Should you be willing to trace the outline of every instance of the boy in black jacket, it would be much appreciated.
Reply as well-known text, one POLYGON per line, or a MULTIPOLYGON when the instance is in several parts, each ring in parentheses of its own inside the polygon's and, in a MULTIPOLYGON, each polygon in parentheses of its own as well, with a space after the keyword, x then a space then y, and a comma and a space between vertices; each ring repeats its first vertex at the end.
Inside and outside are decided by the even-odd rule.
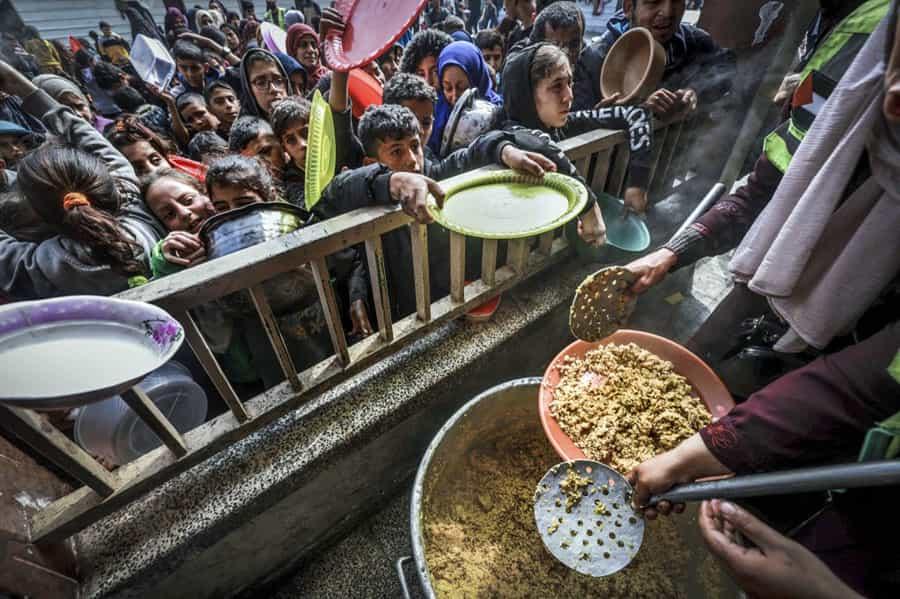
MULTIPOLYGON (((425 208, 429 192, 441 203, 444 193, 434 179, 443 179, 490 164, 499 164, 537 176, 556 169, 554 163, 540 154, 522 151, 511 143, 512 136, 502 131, 493 131, 476 139, 469 147, 458 150, 439 162, 425 158, 419 123, 410 109, 397 105, 370 106, 360 121, 358 133, 367 155, 364 167, 338 175, 325 190, 315 211, 325 218, 366 206, 389 205, 401 200, 407 214, 426 224, 431 221, 425 208)), ((399 229, 382 236, 393 314, 396 319, 415 311, 415 304, 410 237, 407 231, 399 229)), ((434 226, 429 228, 429 251, 431 294, 434 299, 449 294, 449 234, 444 228, 434 226)), ((480 263, 480 243, 476 242, 468 253, 474 276, 480 263)))

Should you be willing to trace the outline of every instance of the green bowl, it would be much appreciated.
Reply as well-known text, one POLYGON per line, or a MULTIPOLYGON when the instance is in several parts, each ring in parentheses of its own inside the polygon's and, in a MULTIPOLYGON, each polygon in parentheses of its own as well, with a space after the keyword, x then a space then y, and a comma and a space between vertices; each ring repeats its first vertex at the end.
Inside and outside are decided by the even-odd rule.
POLYGON ((546 173, 542 179, 509 170, 479 173, 446 189, 444 207, 439 209, 433 197, 429 201, 428 210, 432 217, 445 228, 472 237, 487 239, 513 239, 534 236, 556 229, 574 219, 583 211, 588 199, 588 193, 584 186, 574 178, 556 173, 546 173))
POLYGON ((598 193, 598 200, 607 230, 607 244, 619 249, 631 252, 641 252, 647 249, 651 242, 651 237, 644 218, 630 211, 626 212, 623 201, 613 196, 603 193, 598 193))

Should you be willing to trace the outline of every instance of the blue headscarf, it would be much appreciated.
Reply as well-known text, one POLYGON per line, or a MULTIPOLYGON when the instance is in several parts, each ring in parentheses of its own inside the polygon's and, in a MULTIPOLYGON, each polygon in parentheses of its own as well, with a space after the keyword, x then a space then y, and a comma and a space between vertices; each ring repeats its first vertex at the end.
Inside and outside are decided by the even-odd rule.
MULTIPOLYGON (((303 72, 304 86, 305 89, 308 80, 308 76, 305 68, 296 60, 287 54, 280 52, 273 52, 275 56, 279 61, 289 77, 290 77, 297 71, 303 72)), ((297 93, 301 93, 299 89, 297 93)))
POLYGON ((465 41, 473 43, 473 39, 465 30, 459 30, 452 33, 451 36, 455 41, 465 41))
MULTIPOLYGON (((439 81, 442 81, 443 74, 446 67, 452 65, 457 66, 465 72, 469 81, 470 87, 476 87, 480 96, 497 105, 503 106, 503 99, 493 88, 490 72, 479 49, 474 45, 465 41, 455 41, 444 48, 439 56, 437 65, 439 81)), ((439 155, 442 135, 452 110, 440 87, 438 101, 435 111, 434 127, 428 145, 436 155, 439 155)))

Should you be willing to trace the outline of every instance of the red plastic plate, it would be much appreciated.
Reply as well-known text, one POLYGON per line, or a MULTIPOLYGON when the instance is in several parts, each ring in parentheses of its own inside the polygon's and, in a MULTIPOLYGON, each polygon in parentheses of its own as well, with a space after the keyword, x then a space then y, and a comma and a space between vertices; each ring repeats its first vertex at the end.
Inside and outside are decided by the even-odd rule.
POLYGON ((560 379, 558 367, 566 356, 581 358, 590 350, 602 345, 634 343, 640 347, 660 357, 673 363, 676 372, 687 378, 697 394, 706 405, 715 420, 720 418, 734 407, 733 398, 724 384, 710 367, 694 354, 679 344, 665 338, 641 331, 623 329, 598 342, 577 341, 569 345, 554 358, 546 369, 542 382, 539 395, 539 412, 542 425, 550 443, 564 461, 586 459, 585 455, 563 431, 550 412, 550 405, 554 398, 554 390, 560 379))
POLYGON ((345 18, 345 29, 342 36, 336 33, 330 33, 323 44, 328 64, 341 73, 369 63, 382 54, 411 26, 426 4, 426 0, 337 0, 335 7, 345 18))

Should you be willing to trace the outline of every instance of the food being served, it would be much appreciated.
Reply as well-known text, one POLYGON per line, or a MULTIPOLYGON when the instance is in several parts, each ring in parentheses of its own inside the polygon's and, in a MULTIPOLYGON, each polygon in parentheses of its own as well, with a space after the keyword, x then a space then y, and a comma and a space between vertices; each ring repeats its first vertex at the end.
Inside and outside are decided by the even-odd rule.
POLYGON ((674 447, 711 421, 710 414, 685 378, 675 372, 672 364, 633 344, 620 345, 611 344, 601 346, 586 353, 583 359, 568 356, 559 368, 560 376, 550 408, 560 427, 589 458, 606 464, 624 474, 645 460, 674 447))

